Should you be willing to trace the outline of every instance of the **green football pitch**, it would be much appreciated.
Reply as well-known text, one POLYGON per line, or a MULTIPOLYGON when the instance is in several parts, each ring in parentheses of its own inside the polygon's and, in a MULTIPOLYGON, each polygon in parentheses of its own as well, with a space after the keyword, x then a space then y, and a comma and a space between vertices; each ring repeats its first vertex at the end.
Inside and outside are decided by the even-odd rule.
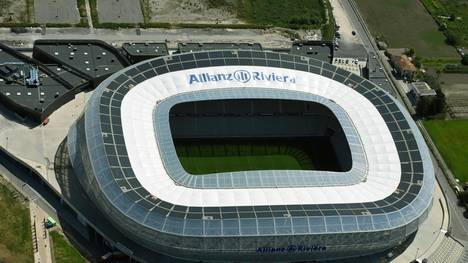
MULTIPOLYGON (((213 142, 209 143, 205 142, 192 142, 176 142, 176 151, 182 166, 189 174, 199 175, 215 173, 243 171, 264 170, 316 170, 317 157, 310 153, 304 145, 300 143, 282 142, 262 143, 251 143, 241 142, 237 143, 213 142)), ((318 158, 318 161, 323 161, 323 158, 318 158)), ((322 154, 322 157, 326 155, 322 154)))
POLYGON ((198 175, 203 174, 226 172, 260 170, 301 170, 303 169, 299 161, 292 156, 288 155, 259 155, 257 156, 254 155, 250 156, 229 156, 207 157, 181 157, 179 158, 184 169, 189 173, 198 175))

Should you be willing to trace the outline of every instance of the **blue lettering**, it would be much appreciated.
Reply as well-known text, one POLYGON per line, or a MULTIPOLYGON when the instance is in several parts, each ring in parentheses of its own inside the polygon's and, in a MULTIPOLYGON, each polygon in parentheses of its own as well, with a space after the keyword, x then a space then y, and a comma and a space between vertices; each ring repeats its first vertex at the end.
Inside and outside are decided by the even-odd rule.
POLYGON ((258 72, 253 72, 253 79, 256 80, 261 80, 260 77, 260 73, 258 72))
POLYGON ((195 82, 200 82, 197 77, 196 75, 192 74, 190 76, 189 83, 190 85, 194 83, 195 82))
POLYGON ((281 76, 274 74, 276 73, 266 74, 263 72, 259 72, 255 71, 251 72, 244 70, 238 70, 233 73, 229 73, 223 74, 224 73, 212 74, 207 73, 197 74, 189 74, 189 85, 200 83, 210 82, 229 81, 237 81, 243 83, 248 82, 252 80, 263 81, 277 82, 286 83, 296 83, 296 79, 286 75, 281 76))
POLYGON ((326 251, 326 246, 314 245, 310 246, 300 245, 290 245, 286 247, 258 247, 256 250, 257 253, 295 253, 312 252, 319 251, 317 252, 326 251))

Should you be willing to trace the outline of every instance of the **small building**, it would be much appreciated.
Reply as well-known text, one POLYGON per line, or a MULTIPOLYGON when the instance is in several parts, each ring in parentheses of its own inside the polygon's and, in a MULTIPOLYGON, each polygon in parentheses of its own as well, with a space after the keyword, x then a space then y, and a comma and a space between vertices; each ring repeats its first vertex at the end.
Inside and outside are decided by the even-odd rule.
POLYGON ((410 90, 408 94, 408 97, 412 104, 412 105, 416 107, 421 97, 435 97, 436 95, 436 91, 431 88, 426 82, 413 82, 409 84, 408 83, 410 90))
POLYGON ((357 75, 362 76, 363 76, 364 71, 362 71, 366 68, 367 64, 368 63, 364 60, 360 60, 355 58, 341 57, 334 57, 332 63, 334 65, 338 67, 351 72, 357 75))
POLYGON ((333 43, 329 41, 306 41, 302 42, 294 42, 290 50, 290 54, 298 55, 302 56, 311 57, 328 63, 332 63, 333 53, 333 43))
POLYGON ((417 69, 409 58, 409 57, 403 54, 404 55, 396 56, 392 56, 391 61, 393 65, 397 71, 399 75, 405 79, 411 80, 414 76, 417 71, 417 69))
POLYGON ((391 63, 397 72, 399 76, 405 79, 409 80, 413 79, 414 76, 417 71, 416 67, 412 62, 411 58, 404 54, 405 50, 406 49, 388 49, 386 53, 387 55, 390 59, 391 63))
POLYGON ((216 50, 251 50, 262 51, 262 47, 260 43, 178 43, 178 53, 195 52, 201 51, 216 50))
POLYGON ((166 43, 144 42, 146 43, 123 43, 122 48, 124 54, 133 64, 149 59, 157 57, 164 56, 169 54, 166 43))

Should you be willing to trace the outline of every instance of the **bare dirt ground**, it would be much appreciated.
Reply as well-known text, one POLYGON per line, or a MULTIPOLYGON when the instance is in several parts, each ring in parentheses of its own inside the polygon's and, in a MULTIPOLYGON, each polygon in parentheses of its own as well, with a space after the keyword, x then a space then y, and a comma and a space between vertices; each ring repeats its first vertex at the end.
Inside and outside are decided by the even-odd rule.
POLYGON ((33 20, 29 17, 28 18, 27 5, 27 0, 0 0, 0 23, 18 23, 29 22, 33 20))
POLYGON ((213 24, 219 23, 226 24, 238 24, 243 22, 237 18, 235 13, 228 7, 210 8, 207 0, 177 0, 179 1, 171 0, 143 0, 144 5, 148 6, 150 11, 149 14, 149 22, 158 22, 181 23, 197 23, 204 24, 202 23, 213 24))
POLYGON ((100 23, 136 23, 143 22, 142 10, 140 4, 140 0, 125 0, 121 1, 117 0, 97 0, 97 9, 100 23))
POLYGON ((450 114, 454 118, 459 118, 468 119, 468 74, 442 74, 440 78, 442 89, 445 95, 450 114))
POLYGON ((35 18, 35 22, 40 23, 72 23, 74 24, 79 22, 80 18, 79 14, 76 0, 35 0, 34 3, 35 18))

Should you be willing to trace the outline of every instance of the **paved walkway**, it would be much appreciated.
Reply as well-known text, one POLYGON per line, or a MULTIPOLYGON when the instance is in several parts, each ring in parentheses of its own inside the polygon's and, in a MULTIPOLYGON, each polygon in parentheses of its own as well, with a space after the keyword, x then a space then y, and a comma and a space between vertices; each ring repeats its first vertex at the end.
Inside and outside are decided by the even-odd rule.
POLYGON ((30 211, 32 227, 32 233, 34 253, 34 263, 52 263, 52 256, 51 252, 50 245, 49 235, 44 223, 47 219, 48 215, 31 199, 30 206, 30 211))
POLYGON ((87 98, 92 92, 77 94, 75 99, 60 108, 49 117, 49 122, 47 125, 30 128, 7 118, 0 114, 0 127, 5 127, 0 129, 0 145, 13 155, 37 171, 54 190, 60 193, 61 189, 56 180, 54 172, 54 162, 55 156, 58 146, 67 135, 70 127, 81 113, 84 107, 87 98))
POLYGON ((90 31, 92 32, 94 31, 94 27, 91 14, 91 10, 89 2, 89 0, 85 0, 85 4, 87 16, 88 24, 90 31))
POLYGON ((464 247, 459 243, 452 238, 450 237, 445 237, 442 243, 438 249, 428 258, 428 261, 432 263, 452 263, 465 262, 467 261, 462 261, 462 257, 464 253, 464 247))
POLYGON ((446 237, 445 234, 447 231, 449 220, 449 216, 445 199, 440 187, 439 184, 436 184, 432 207, 425 222, 420 227, 413 241, 404 252, 392 261, 398 263, 407 263, 417 259, 429 258, 441 245, 446 237))

